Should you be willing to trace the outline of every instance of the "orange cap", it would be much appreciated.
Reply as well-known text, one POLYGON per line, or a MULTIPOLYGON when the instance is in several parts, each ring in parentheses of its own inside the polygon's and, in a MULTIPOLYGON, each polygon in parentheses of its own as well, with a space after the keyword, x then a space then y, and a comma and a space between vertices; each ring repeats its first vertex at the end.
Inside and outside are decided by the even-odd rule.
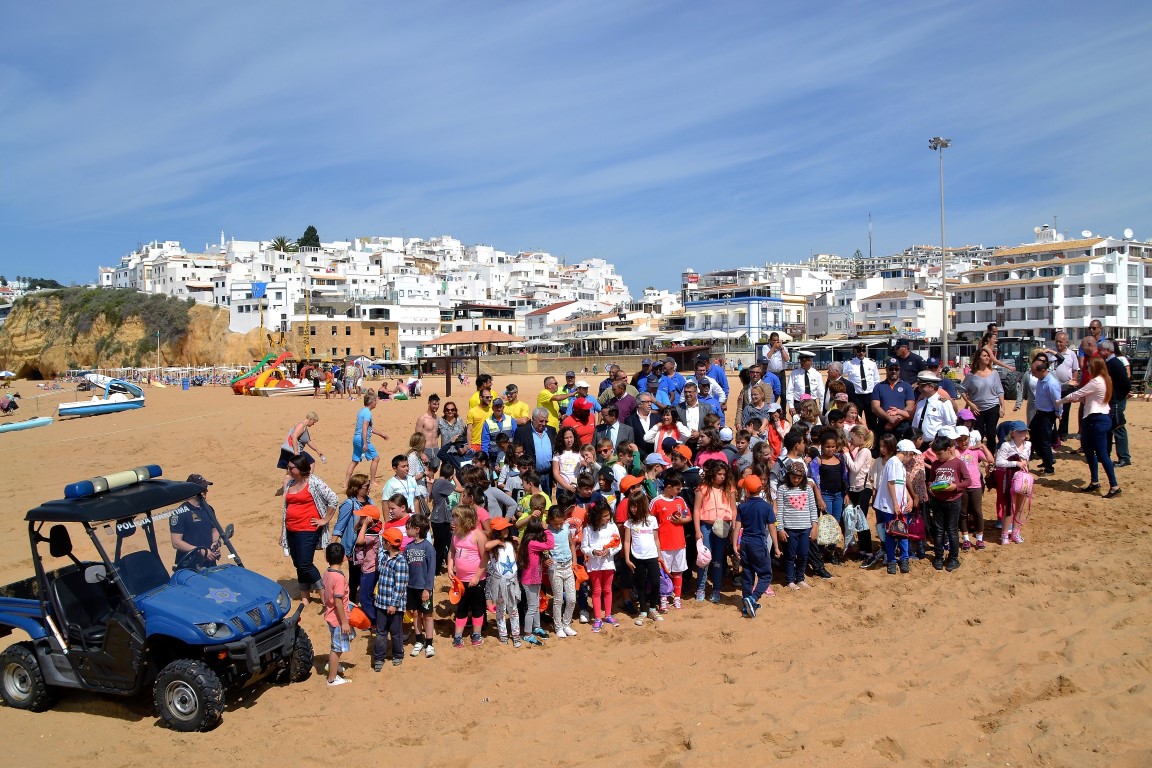
POLYGON ((626 493, 636 486, 641 484, 642 480, 636 476, 628 475, 620 481, 619 486, 621 491, 626 493))
POLYGON ((511 527, 511 521, 503 517, 495 517, 490 520, 490 526, 492 530, 497 531, 506 529, 511 527))
POLYGON ((681 444, 672 449, 677 453, 681 455, 687 461, 691 462, 692 458, 692 452, 690 448, 683 444, 681 444))
POLYGON ((763 487, 762 481, 760 477, 754 474, 750 474, 740 480, 739 485, 744 491, 750 495, 759 494, 763 487))
POLYGON ((464 592, 464 585, 462 581, 456 578, 452 578, 452 586, 449 593, 449 599, 451 604, 458 604, 460 601, 464 592))
POLYGON ((402 544, 403 538, 403 534, 399 528, 387 528, 382 532, 381 536, 383 540, 392 545, 398 547, 402 544))
POLYGON ((369 504, 354 510, 354 514, 358 516, 363 516, 378 520, 382 519, 382 513, 379 507, 369 504))

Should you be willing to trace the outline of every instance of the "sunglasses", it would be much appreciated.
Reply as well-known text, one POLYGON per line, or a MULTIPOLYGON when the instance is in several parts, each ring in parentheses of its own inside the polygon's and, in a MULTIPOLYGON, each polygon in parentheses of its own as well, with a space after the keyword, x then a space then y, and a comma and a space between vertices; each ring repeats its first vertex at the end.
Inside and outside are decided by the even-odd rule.
POLYGON ((607 455, 612 453, 612 449, 608 448, 604 449, 599 449, 599 453, 602 454, 607 455))

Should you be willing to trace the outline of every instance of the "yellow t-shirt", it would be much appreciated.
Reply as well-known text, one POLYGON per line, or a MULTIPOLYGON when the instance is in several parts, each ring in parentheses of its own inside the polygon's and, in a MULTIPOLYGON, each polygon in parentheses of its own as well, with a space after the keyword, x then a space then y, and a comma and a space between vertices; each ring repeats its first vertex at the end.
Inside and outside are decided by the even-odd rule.
POLYGON ((560 415, 559 408, 562 401, 552 400, 554 393, 544 388, 538 395, 538 406, 547 410, 549 414, 548 420, 548 424, 558 429, 560 424, 560 415))
POLYGON ((531 413, 531 409, 528 404, 521 400, 518 400, 514 403, 505 405, 505 413, 518 421, 530 419, 531 413))
POLYGON ((471 445, 480 445, 482 441, 482 435, 483 425, 485 421, 491 414, 491 406, 485 408, 478 405, 470 408, 467 415, 466 422, 469 429, 470 441, 471 445))
POLYGON ((480 403, 480 390, 476 390, 471 396, 469 400, 469 409, 477 407, 480 403))

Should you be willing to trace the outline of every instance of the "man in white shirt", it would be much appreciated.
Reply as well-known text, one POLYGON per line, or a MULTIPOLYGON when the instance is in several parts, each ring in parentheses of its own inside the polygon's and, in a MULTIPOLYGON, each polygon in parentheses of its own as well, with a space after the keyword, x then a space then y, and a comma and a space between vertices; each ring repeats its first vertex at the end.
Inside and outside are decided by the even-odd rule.
MULTIPOLYGON (((1070 349, 1068 335, 1064 332, 1058 332, 1055 336, 1055 350, 1046 350, 1051 367, 1050 372, 1059 384, 1061 389, 1061 397, 1065 397, 1075 389, 1080 379, 1081 366, 1079 357, 1076 351, 1070 349)), ((1071 402, 1064 404, 1060 416, 1057 437, 1054 446, 1059 447, 1061 442, 1069 437, 1068 425, 1071 407, 1071 402)))
POLYGON ((765 361, 766 370, 773 373, 783 382, 785 377, 785 370, 790 360, 790 355, 777 332, 773 332, 769 338, 769 344, 765 361))
POLYGON ((867 348, 865 344, 859 342, 854 348, 855 357, 844 364, 843 369, 843 378, 852 385, 853 391, 850 395, 852 401, 856 404, 861 416, 865 418, 869 430, 876 432, 876 425, 877 419, 872 409, 872 396, 873 388, 883 379, 875 362, 867 356, 867 348))
POLYGON ((824 389, 822 377, 817 371, 813 370, 813 361, 815 354, 808 351, 800 351, 798 355, 800 362, 800 367, 792 371, 788 380, 787 396, 789 413, 795 415, 802 396, 808 394, 820 404, 824 401, 824 389))
POLYGON ((695 438, 702 427, 704 418, 713 411, 711 405, 699 401, 697 384, 695 379, 689 379, 686 383, 684 391, 684 401, 676 407, 681 420, 691 431, 691 437, 695 438))
POLYGON ((694 378, 698 385, 702 385, 704 381, 709 381, 711 394, 716 397, 719 403, 724 404, 727 399, 727 395, 718 381, 707 374, 708 366, 707 361, 697 361, 695 367, 695 374, 694 378))
POLYGON ((941 398, 940 377, 927 371, 921 373, 918 378, 920 386, 921 398, 917 404, 912 423, 914 432, 919 429, 921 449, 928 447, 943 427, 955 427, 957 416, 951 400, 945 392, 941 398))

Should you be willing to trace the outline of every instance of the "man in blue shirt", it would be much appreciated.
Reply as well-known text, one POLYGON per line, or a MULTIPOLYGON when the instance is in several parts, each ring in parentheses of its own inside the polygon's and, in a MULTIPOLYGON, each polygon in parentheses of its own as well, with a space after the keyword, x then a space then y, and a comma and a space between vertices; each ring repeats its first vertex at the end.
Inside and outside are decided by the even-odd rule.
POLYGON ((717 356, 716 360, 707 371, 707 375, 719 384, 725 393, 725 398, 730 397, 731 393, 729 384, 725 369, 726 361, 725 356, 722 354, 717 356))
MULTIPOLYGON (((895 358, 889 358, 886 368, 887 379, 874 387, 872 395, 872 409, 878 421, 880 436, 886 433, 894 435, 897 441, 911 438, 911 419, 915 410, 915 396, 912 386, 901 379, 901 362, 895 358)), ((874 447, 874 453, 878 455, 878 450, 874 447)))
POLYGON ((674 359, 670 357, 664 361, 663 374, 660 380, 659 389, 661 392, 665 393, 670 404, 674 406, 679 404, 681 399, 683 390, 686 382, 684 378, 676 369, 676 363, 674 359))
POLYGON ((1034 448, 1041 461, 1041 472, 1046 475, 1055 474, 1053 444, 1057 415, 1062 408, 1058 403, 1061 396, 1060 384, 1050 372, 1046 357, 1038 357, 1032 364, 1031 371, 1037 381, 1034 386, 1033 399, 1035 406, 1035 413, 1029 425, 1034 448))

